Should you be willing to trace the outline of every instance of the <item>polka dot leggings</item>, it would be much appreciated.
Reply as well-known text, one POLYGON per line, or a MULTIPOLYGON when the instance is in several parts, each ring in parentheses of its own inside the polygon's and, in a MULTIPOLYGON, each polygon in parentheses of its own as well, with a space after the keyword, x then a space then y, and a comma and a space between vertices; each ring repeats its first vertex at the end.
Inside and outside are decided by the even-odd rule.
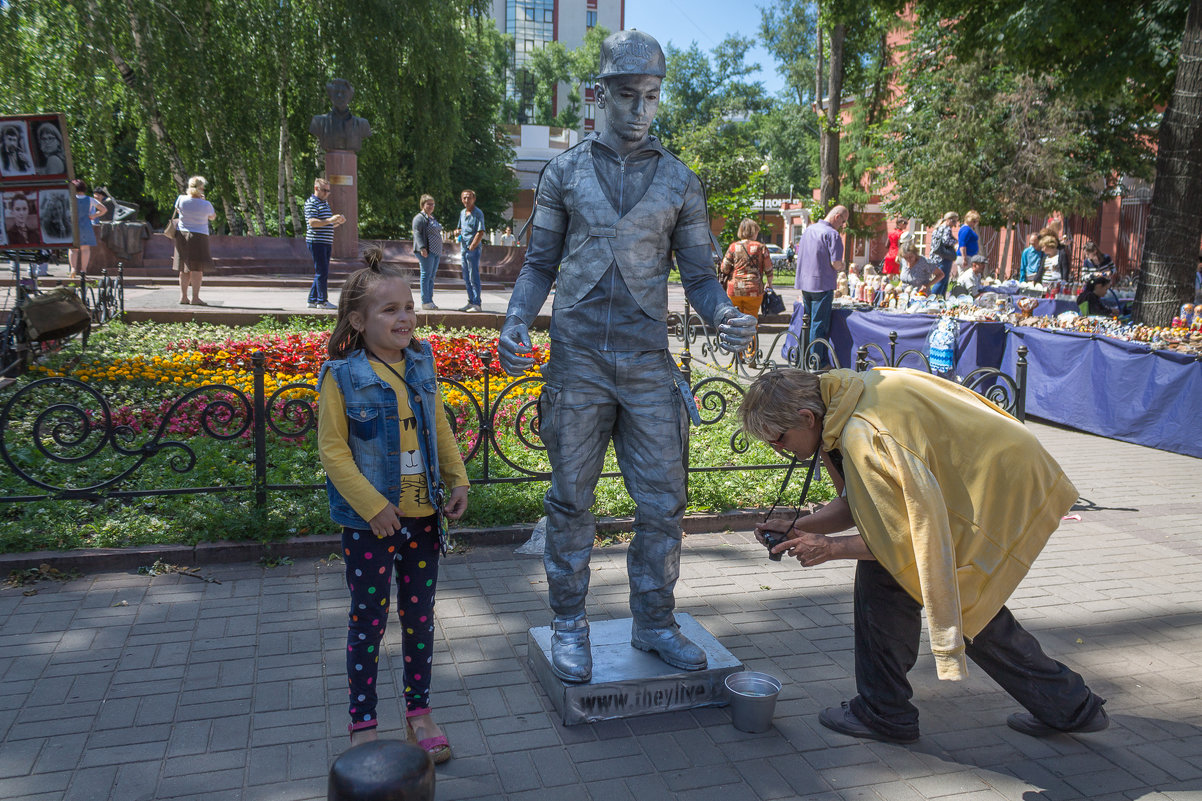
POLYGON ((347 659, 350 731, 377 726, 377 700, 376 683, 380 647, 386 629, 394 567, 398 581, 397 617, 403 627, 404 691, 407 711, 428 709, 434 625, 433 614, 439 556, 439 544, 436 517, 401 518, 401 528, 388 537, 378 538, 369 531, 343 528, 342 539, 348 589, 352 598, 348 622, 347 659))

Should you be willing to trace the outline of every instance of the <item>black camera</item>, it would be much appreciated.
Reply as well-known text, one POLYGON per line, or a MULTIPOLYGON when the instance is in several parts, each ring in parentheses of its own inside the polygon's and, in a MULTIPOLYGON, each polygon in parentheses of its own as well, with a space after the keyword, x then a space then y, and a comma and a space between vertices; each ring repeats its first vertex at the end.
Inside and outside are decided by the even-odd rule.
POLYGON ((785 533, 770 531, 761 531, 761 536, 763 539, 766 547, 769 551, 769 557, 770 561, 778 562, 782 560, 783 552, 772 553, 772 549, 778 545, 789 539, 785 533))

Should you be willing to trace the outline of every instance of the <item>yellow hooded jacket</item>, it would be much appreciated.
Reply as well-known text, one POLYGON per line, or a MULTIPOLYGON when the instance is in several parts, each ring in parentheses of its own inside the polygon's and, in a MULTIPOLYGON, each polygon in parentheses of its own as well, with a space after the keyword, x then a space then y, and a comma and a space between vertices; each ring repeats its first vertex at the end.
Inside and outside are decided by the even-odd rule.
POLYGON ((863 374, 844 369, 827 372, 819 381, 825 406, 822 449, 842 451, 847 497, 858 531, 877 560, 925 610, 939 678, 957 680, 966 677, 964 645, 998 613, 1079 495, 1059 466, 1022 424, 982 396, 945 379, 909 369, 879 368, 863 374))

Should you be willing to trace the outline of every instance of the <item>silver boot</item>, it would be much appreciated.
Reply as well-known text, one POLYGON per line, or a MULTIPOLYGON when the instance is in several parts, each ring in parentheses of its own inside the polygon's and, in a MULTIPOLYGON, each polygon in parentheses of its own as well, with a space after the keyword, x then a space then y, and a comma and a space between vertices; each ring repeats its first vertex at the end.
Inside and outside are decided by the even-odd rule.
POLYGON ((678 625, 674 623, 670 627, 660 628, 642 627, 635 621, 632 626, 631 646, 641 650, 656 653, 660 659, 672 666, 689 671, 701 670, 707 667, 708 661, 705 651, 695 644, 681 633, 678 625))
POLYGON ((556 616, 552 623, 551 662, 553 672, 557 677, 566 682, 581 683, 590 681, 592 669, 591 651, 589 637, 589 627, 586 615, 582 614, 566 618, 556 616))

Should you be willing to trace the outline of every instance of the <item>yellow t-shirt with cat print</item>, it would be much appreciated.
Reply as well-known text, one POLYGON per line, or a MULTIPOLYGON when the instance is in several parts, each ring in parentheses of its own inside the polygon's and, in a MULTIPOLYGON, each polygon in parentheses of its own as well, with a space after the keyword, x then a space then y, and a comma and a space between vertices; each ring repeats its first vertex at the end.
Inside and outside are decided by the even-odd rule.
MULTIPOLYGON (((419 434, 409 401, 407 388, 398 376, 384 366, 373 361, 371 365, 376 374, 390 386, 397 397, 400 426, 401 468, 401 489, 399 499, 387 499, 377 491, 355 465, 348 443, 348 430, 344 398, 335 380, 323 382, 318 411, 318 444, 323 467, 337 490, 359 516, 368 521, 385 508, 390 500, 396 504, 402 517, 423 517, 434 513, 425 478, 425 466, 419 446, 419 434)), ((439 467, 442 480, 449 490, 469 484, 457 443, 446 416, 440 394, 434 406, 439 467)), ((403 361, 391 365, 397 373, 404 375, 405 365, 403 361)))

